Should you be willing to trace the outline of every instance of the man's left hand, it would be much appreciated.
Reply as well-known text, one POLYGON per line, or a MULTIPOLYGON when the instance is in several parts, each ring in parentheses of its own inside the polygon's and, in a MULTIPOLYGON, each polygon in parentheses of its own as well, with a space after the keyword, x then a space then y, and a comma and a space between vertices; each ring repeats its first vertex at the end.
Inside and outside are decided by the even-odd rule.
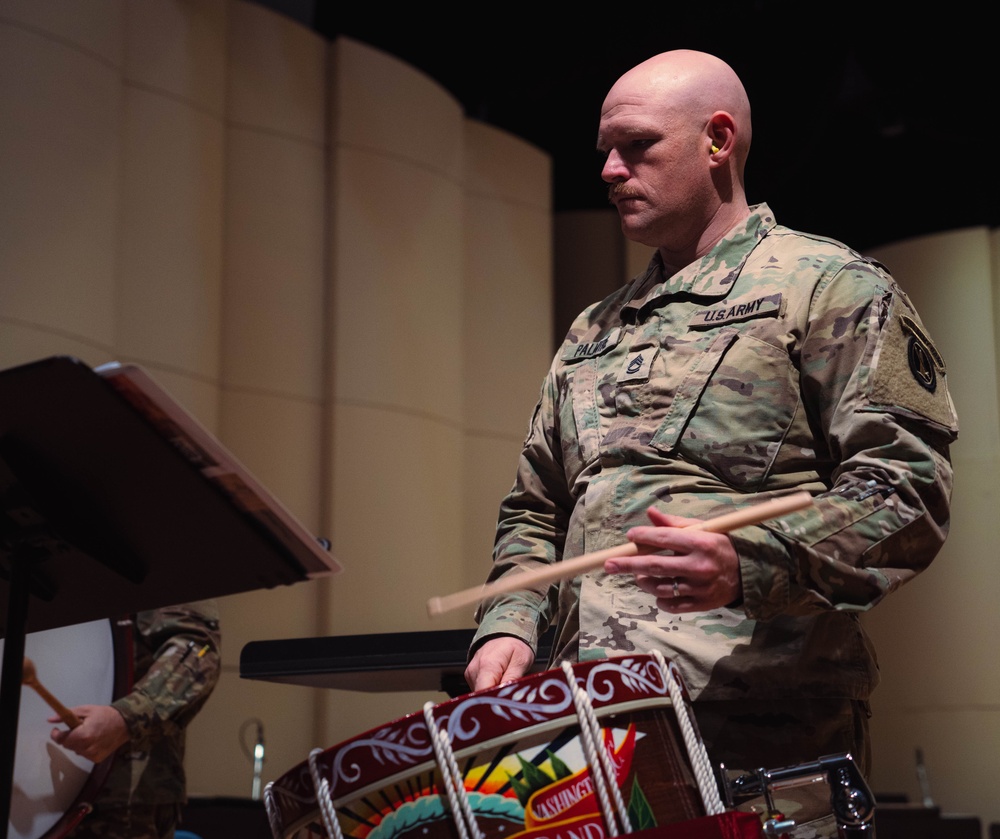
POLYGON ((665 514, 651 507, 646 511, 653 525, 630 528, 627 538, 639 546, 640 555, 615 558, 605 561, 604 570, 608 573, 632 573, 640 589, 656 597, 658 608, 674 613, 710 610, 734 603, 742 597, 742 589, 738 556, 727 535, 690 529, 699 520, 665 514))

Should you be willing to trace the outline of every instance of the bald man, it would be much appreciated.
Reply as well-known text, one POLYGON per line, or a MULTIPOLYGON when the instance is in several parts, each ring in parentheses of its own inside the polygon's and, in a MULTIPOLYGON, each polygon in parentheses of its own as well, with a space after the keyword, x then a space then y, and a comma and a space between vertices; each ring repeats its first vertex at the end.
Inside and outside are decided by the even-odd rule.
POLYGON ((910 302, 885 268, 837 242, 781 227, 766 204, 748 205, 743 178, 751 140, 751 110, 743 85, 730 67, 710 54, 681 50, 658 55, 630 70, 613 85, 602 106, 597 145, 605 159, 603 175, 626 237, 658 249, 645 272, 577 318, 551 365, 523 447, 513 488, 501 505, 491 580, 633 540, 642 555, 607 561, 602 569, 567 581, 500 596, 483 604, 466 676, 472 688, 485 688, 522 675, 532 666, 539 637, 550 624, 556 627, 553 661, 601 658, 660 650, 677 663, 693 696, 700 729, 712 758, 733 768, 780 767, 848 751, 867 770, 869 697, 879 678, 875 654, 857 616, 928 565, 946 538, 952 481, 948 447, 958 432, 943 361, 910 302), (684 525, 804 489, 816 502, 811 509, 726 535, 684 530, 684 525))

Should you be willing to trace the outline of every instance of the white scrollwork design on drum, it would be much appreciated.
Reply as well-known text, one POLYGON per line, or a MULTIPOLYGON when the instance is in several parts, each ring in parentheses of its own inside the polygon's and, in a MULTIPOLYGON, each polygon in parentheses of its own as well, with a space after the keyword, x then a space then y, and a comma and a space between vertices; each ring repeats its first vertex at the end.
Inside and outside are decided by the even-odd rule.
POLYGON ((298 804, 315 805, 316 801, 314 788, 307 764, 303 764, 296 768, 293 778, 283 778, 281 784, 271 784, 272 796, 279 803, 279 808, 283 810, 289 808, 288 802, 294 802, 298 804))
POLYGON ((628 657, 609 659, 590 670, 586 679, 586 691, 592 700, 607 702, 613 698, 619 686, 623 687, 634 693, 664 696, 667 692, 660 669, 652 659, 644 656, 638 659, 628 657))
POLYGON ((477 737, 482 727, 474 712, 486 708, 494 715, 504 720, 516 719, 528 723, 543 722, 561 714, 572 708, 572 696, 568 686, 557 678, 548 678, 538 682, 533 681, 526 685, 515 683, 501 688, 494 694, 478 697, 472 697, 462 703, 449 715, 438 720, 439 725, 446 722, 448 736, 452 743, 468 741, 477 737))
POLYGON ((397 727, 387 727, 375 732, 372 736, 354 741, 338 751, 331 768, 330 784, 333 791, 337 788, 338 783, 351 783, 360 779, 363 769, 356 759, 349 759, 350 753, 365 749, 380 765, 391 764, 398 766, 409 766, 426 760, 434 754, 426 726, 421 718, 415 721, 403 732, 397 727))

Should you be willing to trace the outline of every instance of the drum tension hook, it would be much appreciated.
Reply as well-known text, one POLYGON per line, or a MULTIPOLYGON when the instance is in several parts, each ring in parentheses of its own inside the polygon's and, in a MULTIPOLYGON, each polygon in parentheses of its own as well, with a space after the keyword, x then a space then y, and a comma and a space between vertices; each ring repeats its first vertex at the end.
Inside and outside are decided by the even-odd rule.
POLYGON ((720 765, 720 775, 724 801, 727 809, 752 798, 763 797, 770 817, 763 825, 765 836, 776 837, 794 827, 794 821, 786 819, 775 808, 772 792, 777 789, 825 780, 830 791, 830 805, 843 839, 862 839, 874 836, 874 821, 875 799, 850 754, 823 756, 817 760, 777 769, 768 770, 761 768, 754 772, 731 776, 726 771, 724 765, 720 765))

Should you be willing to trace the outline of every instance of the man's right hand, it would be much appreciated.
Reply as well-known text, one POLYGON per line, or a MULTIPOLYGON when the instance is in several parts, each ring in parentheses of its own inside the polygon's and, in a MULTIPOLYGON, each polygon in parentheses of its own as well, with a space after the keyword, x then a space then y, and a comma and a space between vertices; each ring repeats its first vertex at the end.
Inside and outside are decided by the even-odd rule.
POLYGON ((490 688, 527 674, 534 661, 534 654, 530 646, 518 638, 511 636, 499 636, 486 641, 476 651, 465 672, 466 683, 475 691, 490 688))

